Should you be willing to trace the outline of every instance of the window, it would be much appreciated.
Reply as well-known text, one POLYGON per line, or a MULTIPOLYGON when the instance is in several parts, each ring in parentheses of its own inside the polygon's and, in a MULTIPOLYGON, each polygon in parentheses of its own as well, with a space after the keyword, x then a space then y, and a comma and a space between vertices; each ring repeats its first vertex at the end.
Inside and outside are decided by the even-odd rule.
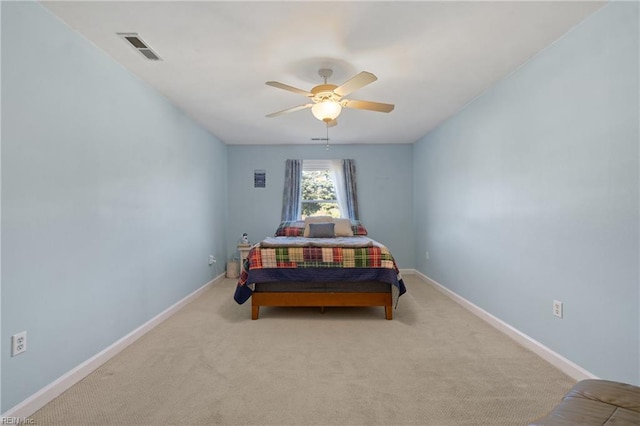
POLYGON ((285 177, 281 221, 293 221, 316 215, 327 215, 346 218, 353 220, 359 220, 357 196, 355 163, 352 159, 334 160, 309 160, 287 159, 285 165, 285 177))
POLYGON ((340 208, 336 191, 336 182, 334 173, 332 169, 330 160, 304 160, 302 170, 302 197, 301 201, 302 205, 301 217, 304 218, 309 216, 326 215, 334 217, 341 217, 340 208))

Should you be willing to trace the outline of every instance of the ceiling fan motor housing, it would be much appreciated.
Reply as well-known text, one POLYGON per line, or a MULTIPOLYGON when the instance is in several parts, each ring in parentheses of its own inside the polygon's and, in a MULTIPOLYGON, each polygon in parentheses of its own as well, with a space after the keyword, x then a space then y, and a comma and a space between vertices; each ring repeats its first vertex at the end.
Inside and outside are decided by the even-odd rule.
POLYGON ((311 92, 313 95, 311 99, 316 103, 323 102, 339 102, 342 97, 333 92, 338 86, 331 84, 322 84, 318 85, 311 89, 311 92))

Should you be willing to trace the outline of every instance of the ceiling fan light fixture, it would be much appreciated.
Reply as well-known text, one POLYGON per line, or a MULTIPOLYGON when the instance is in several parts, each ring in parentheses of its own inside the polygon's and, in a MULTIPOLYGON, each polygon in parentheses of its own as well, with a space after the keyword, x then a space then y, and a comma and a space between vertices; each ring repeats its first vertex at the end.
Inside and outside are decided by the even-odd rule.
POLYGON ((331 69, 320 69, 319 74, 324 80, 324 84, 318 85, 307 91, 281 83, 274 81, 267 81, 265 84, 305 96, 312 103, 308 103, 266 115, 266 117, 274 117, 304 109, 311 108, 313 115, 319 120, 327 124, 327 127, 331 127, 337 124, 336 118, 340 115, 342 108, 359 109, 389 113, 394 109, 394 105, 385 103, 348 99, 344 97, 357 90, 377 80, 377 76, 364 70, 344 83, 340 86, 327 83, 327 78, 332 75, 331 69))
POLYGON ((314 104, 311 109, 313 114, 318 120, 328 123, 336 119, 339 115, 341 113, 342 107, 339 102, 326 101, 314 104))

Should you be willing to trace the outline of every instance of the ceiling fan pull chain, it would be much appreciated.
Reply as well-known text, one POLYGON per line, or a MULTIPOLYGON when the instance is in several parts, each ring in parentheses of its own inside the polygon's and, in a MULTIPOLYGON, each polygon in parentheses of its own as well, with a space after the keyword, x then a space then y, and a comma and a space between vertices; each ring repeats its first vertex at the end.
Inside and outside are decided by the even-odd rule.
POLYGON ((326 149, 328 152, 329 148, 329 125, 330 124, 326 123, 326 149))

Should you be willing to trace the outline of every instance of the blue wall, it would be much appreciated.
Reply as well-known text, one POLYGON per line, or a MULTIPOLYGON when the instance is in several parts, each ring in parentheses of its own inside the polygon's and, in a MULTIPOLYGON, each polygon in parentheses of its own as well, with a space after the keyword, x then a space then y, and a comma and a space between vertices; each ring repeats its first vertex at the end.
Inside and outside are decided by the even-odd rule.
POLYGON ((217 271, 206 264, 210 252, 222 260, 226 254, 227 190, 227 147, 193 122, 169 102, 55 18, 37 3, 2 2, 2 408, 4 412, 122 337, 212 279, 217 271), (28 334, 28 351, 12 359, 9 347, 10 335, 26 330, 28 334))
POLYGON ((414 183, 417 269, 484 309, 600 377, 636 383, 640 382, 639 175, 639 44, 638 3, 614 2, 603 8, 414 145, 414 183), (564 301, 565 319, 552 317, 552 300, 564 301))
POLYGON ((361 220, 369 232, 369 236, 385 244, 394 256, 400 268, 414 268, 413 248, 414 240, 411 228, 413 210, 412 191, 412 145, 332 145, 328 151, 322 143, 313 145, 229 146, 229 231, 228 254, 230 258, 235 252, 235 245, 243 232, 247 232, 252 242, 273 235, 281 219, 285 159, 330 159, 353 158, 356 164, 361 220), (266 170, 266 188, 253 188, 253 174, 256 169, 266 170))

